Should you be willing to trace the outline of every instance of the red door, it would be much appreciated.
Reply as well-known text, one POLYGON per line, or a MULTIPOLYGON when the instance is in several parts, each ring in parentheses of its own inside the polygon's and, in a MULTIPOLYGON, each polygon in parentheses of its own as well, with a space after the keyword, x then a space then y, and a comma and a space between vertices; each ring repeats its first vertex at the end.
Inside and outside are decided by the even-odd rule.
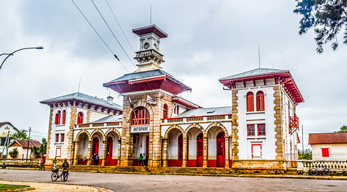
MULTIPOLYGON (((99 139, 96 137, 94 137, 93 140, 92 155, 94 155, 94 154, 99 156, 99 160, 100 158, 100 157, 98 153, 99 145, 99 139)), ((93 160, 92 164, 94 165, 96 164, 93 160)), ((96 163, 99 164, 100 160, 96 163)))
POLYGON ((203 165, 203 133, 200 133, 197 138, 197 167, 202 167, 203 165))
POLYGON ((113 146, 113 141, 112 137, 108 137, 107 140, 107 147, 106 160, 105 165, 112 165, 112 158, 113 154, 112 156, 113 146))
POLYGON ((225 134, 224 132, 220 132, 219 134, 218 132, 217 139, 217 167, 224 167, 225 165, 225 134))

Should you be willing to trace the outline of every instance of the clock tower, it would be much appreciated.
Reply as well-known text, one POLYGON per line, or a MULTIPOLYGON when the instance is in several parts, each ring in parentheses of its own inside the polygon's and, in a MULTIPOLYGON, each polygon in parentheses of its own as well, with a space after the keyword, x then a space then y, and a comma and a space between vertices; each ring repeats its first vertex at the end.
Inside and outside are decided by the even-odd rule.
POLYGON ((159 51, 160 49, 160 39, 162 38, 166 38, 168 35, 155 25, 151 25, 149 26, 135 29, 132 31, 140 37, 140 51, 136 52, 136 57, 133 58, 137 60, 138 64, 137 65, 139 68, 134 72, 140 72, 158 69, 162 68, 160 65, 163 61, 164 63, 163 56, 159 51))

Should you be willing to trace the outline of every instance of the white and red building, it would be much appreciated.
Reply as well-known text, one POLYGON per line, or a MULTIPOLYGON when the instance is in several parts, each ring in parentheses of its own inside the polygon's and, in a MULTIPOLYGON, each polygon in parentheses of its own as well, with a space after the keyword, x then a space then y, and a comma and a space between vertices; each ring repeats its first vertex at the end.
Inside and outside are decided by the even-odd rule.
POLYGON ((290 166, 289 162, 297 160, 297 130, 299 126, 295 107, 304 100, 289 70, 283 70, 259 68, 223 78, 219 80, 224 86, 232 92, 232 104, 224 107, 204 108, 192 102, 178 96, 183 91, 192 91, 190 87, 181 82, 162 69, 161 65, 164 61, 159 48, 160 40, 167 37, 166 33, 154 25, 133 30, 140 38, 140 51, 136 52, 137 68, 136 72, 125 74, 103 85, 119 93, 124 97, 122 107, 112 102, 77 93, 51 99, 40 102, 49 105, 51 109, 49 127, 48 150, 48 159, 59 158, 68 158, 73 164, 90 165, 94 164, 91 158, 94 153, 100 157, 99 165, 139 166, 139 155, 143 153, 148 162, 149 167, 220 167, 242 169, 276 169, 283 170, 290 166))
POLYGON ((315 161, 347 161, 347 133, 310 133, 309 136, 309 140, 308 144, 311 145, 312 149, 312 160, 315 161))

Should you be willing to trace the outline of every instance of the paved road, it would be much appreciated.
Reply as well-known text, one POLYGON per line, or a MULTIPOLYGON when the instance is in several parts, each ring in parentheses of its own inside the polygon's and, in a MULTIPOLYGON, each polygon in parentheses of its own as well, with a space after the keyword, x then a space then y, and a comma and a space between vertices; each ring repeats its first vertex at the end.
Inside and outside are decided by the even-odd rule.
MULTIPOLYGON (((201 176, 189 176, 167 175, 147 175, 125 174, 90 173, 71 172, 69 176, 69 180, 63 184, 72 184, 87 185, 107 188, 116 191, 133 191, 137 192, 152 191, 194 191, 198 192, 205 191, 235 191, 239 192, 254 191, 298 191, 302 192, 307 191, 340 191, 347 192, 347 180, 328 180, 288 179, 266 178, 221 177, 201 176)), ((0 170, 0 180, 17 181, 44 182, 51 183, 50 176, 52 172, 46 171, 22 170, 0 170)))

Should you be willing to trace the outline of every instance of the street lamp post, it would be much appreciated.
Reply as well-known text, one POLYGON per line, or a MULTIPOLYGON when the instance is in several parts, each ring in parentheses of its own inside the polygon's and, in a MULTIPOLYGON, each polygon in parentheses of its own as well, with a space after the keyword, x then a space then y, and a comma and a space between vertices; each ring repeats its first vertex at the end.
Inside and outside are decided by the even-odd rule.
POLYGON ((2 62, 0 66, 0 71, 4 63, 7 59, 7 58, 11 56, 15 53, 22 50, 31 49, 43 49, 43 47, 41 46, 37 46, 39 47, 31 47, 23 48, 16 50, 11 53, 6 53, 0 54, 0 56, 5 55, 7 55, 7 57, 5 57, 5 58, 2 62))

